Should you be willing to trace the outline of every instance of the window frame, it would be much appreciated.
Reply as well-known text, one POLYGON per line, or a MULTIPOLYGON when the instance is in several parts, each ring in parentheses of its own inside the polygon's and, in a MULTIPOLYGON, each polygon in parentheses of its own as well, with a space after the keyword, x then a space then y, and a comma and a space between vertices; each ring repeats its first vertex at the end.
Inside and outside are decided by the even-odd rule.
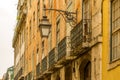
MULTIPOLYGON (((118 34, 119 36, 118 32, 120 32, 118 30, 114 31, 113 26, 113 18, 112 20, 113 16, 113 12, 112 8, 113 4, 112 6, 113 1, 116 1, 114 0, 110 0, 110 60, 109 58, 110 63, 116 62, 116 61, 120 60, 120 57, 115 57, 115 59, 113 58, 113 54, 119 54, 117 53, 113 53, 113 41, 112 43, 113 39, 113 35, 115 34, 116 36, 118 34), (117 33, 117 34, 116 35, 116 33, 117 33)), ((118 7, 119 7, 119 6, 118 5, 118 7)), ((118 16, 118 18, 119 18, 119 17, 118 16)))

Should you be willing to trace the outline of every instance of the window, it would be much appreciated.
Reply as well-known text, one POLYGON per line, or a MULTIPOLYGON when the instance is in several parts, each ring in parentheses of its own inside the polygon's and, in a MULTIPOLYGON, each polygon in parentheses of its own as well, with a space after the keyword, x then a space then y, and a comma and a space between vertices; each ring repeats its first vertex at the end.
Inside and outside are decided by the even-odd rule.
POLYGON ((31 23, 31 19, 29 23, 30 23, 29 35, 30 41, 31 44, 32 32, 31 23))
POLYGON ((45 56, 44 45, 44 41, 42 41, 42 60, 45 56))
POLYGON ((37 54, 37 65, 39 62, 39 48, 37 46, 36 56, 37 54))
POLYGON ((34 29, 35 25, 35 10, 33 13, 33 25, 32 29, 33 31, 32 36, 33 34, 32 38, 36 37, 35 36, 35 27, 34 29))
POLYGON ((56 44, 58 44, 60 40, 60 20, 58 20, 56 24, 57 28, 56 26, 56 41, 57 39, 56 44))
POLYGON ((40 17, 40 0, 38 0, 37 9, 37 23, 39 27, 40 17))
MULTIPOLYGON (((34 10, 33 17, 33 22, 35 23, 35 12, 34 10)), ((34 24, 34 25, 35 25, 36 24, 34 24)))
POLYGON ((111 61, 114 61, 120 58, 120 0, 112 0, 111 5, 111 20, 112 18, 111 23, 111 39, 112 37, 111 42, 111 49, 112 47, 111 51, 112 49, 111 54, 111 61))

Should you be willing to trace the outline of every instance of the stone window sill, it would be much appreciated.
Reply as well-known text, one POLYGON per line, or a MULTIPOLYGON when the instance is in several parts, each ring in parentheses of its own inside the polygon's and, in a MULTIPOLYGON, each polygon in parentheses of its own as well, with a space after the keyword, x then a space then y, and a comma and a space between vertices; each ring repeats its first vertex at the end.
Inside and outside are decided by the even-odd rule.
POLYGON ((119 66, 120 66, 120 58, 115 60, 114 60, 109 63, 108 67, 108 71, 109 71, 119 66))

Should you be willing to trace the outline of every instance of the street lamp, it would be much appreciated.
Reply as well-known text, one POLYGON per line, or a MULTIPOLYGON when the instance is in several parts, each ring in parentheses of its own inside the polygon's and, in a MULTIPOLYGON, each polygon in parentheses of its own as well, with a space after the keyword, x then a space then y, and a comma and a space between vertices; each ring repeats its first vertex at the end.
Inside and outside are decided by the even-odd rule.
POLYGON ((51 25, 48 19, 47 20, 47 16, 43 16, 43 20, 42 18, 41 21, 39 25, 40 29, 42 33, 43 38, 44 37, 48 37, 48 35, 50 31, 51 25))
POLYGON ((41 21, 39 25, 40 29, 42 33, 43 38, 44 37, 48 37, 51 26, 51 24, 50 24, 48 19, 47 18, 46 14, 46 10, 56 11, 60 13, 62 15, 66 22, 67 22, 71 25, 69 26, 76 26, 77 22, 77 11, 75 12, 71 12, 62 10, 54 9, 46 9, 45 4, 43 7, 43 19, 41 19, 41 21))
MULTIPOLYGON (((41 30, 43 38, 44 37, 48 37, 50 31, 51 25, 49 21, 49 19, 47 19, 46 12, 47 11, 43 10, 43 18, 42 18, 40 23, 39 26, 40 30, 41 30)), ((45 10, 45 5, 43 7, 45 10)))

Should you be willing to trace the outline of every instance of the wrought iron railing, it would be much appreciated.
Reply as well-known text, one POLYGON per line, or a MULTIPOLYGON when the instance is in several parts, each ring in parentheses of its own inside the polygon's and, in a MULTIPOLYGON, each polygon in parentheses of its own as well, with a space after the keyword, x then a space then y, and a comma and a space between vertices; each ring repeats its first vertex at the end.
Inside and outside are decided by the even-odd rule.
POLYGON ((64 39, 59 42, 58 47, 58 60, 59 60, 65 56, 66 56, 67 50, 67 44, 69 44, 69 40, 68 42, 69 37, 65 37, 64 39))
POLYGON ((49 53, 49 68, 51 68, 55 63, 55 48, 53 48, 49 53))
POLYGON ((83 19, 85 20, 81 20, 81 22, 74 27, 71 31, 71 45, 72 49, 74 49, 78 47, 79 46, 81 48, 83 48, 83 44, 82 46, 83 42, 86 43, 84 42, 89 42, 91 37, 90 34, 91 36, 91 20, 89 19, 83 19))
POLYGON ((41 71, 43 72, 47 70, 47 56, 42 59, 41 71))
POLYGON ((71 30, 71 45, 72 49, 76 48, 77 46, 82 45, 83 39, 83 30, 82 23, 81 21, 78 25, 71 30))
POLYGON ((39 76, 40 74, 40 63, 38 63, 36 67, 36 76, 39 76))

